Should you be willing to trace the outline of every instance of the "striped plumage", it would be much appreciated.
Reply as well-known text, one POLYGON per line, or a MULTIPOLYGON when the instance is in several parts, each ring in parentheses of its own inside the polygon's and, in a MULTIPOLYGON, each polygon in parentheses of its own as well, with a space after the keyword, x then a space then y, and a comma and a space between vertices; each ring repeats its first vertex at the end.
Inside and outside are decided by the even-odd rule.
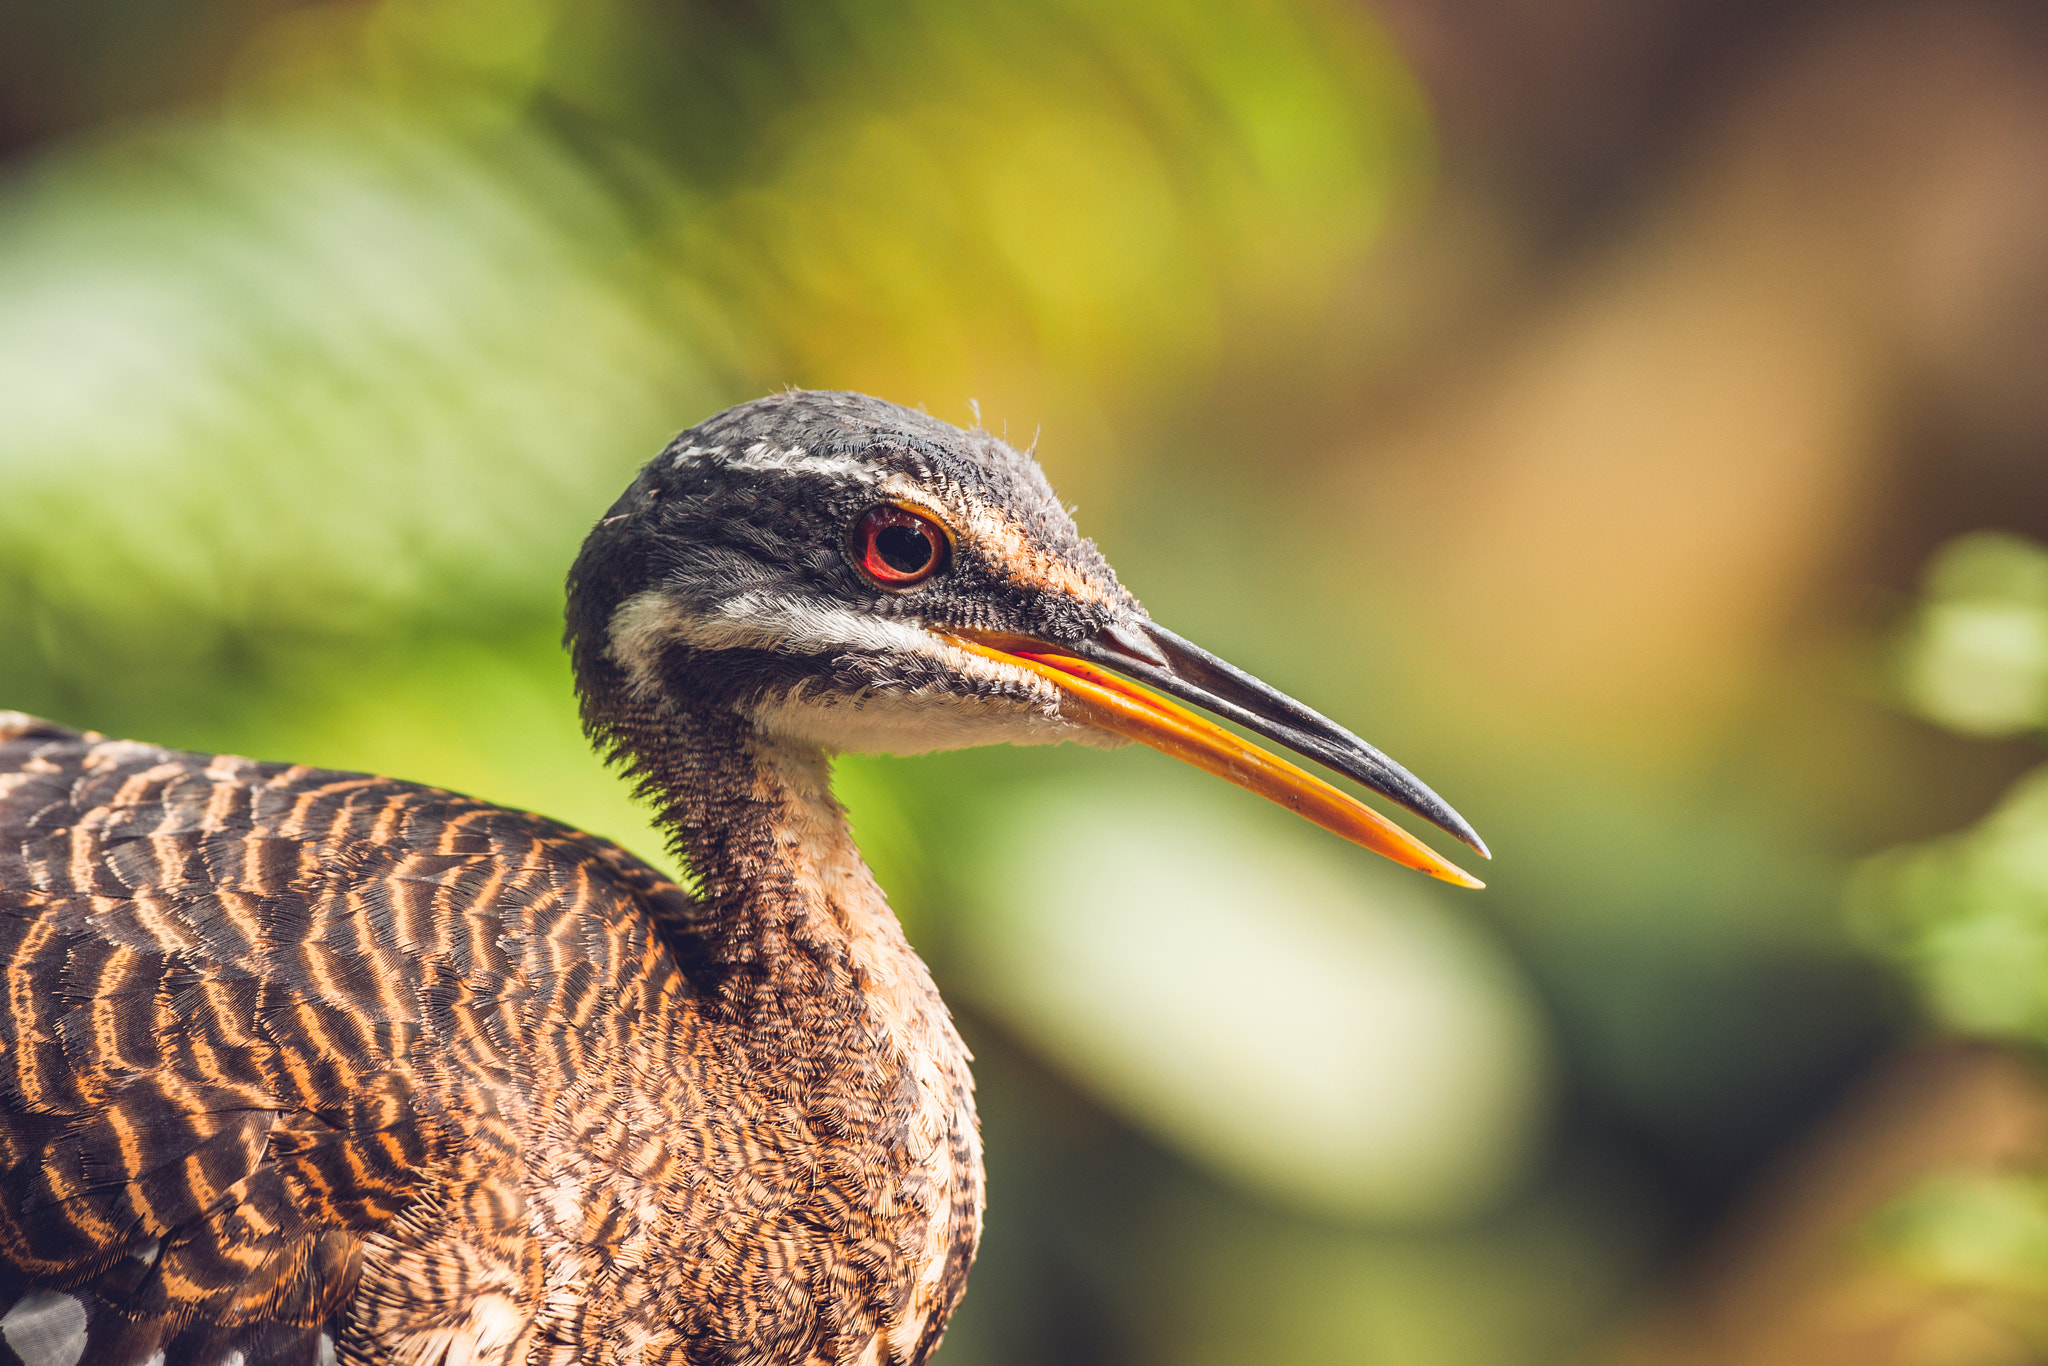
POLYGON ((688 891, 615 846, 543 818, 396 780, 157 749, 0 712, 0 1306, 0 1361, 39 1366, 311 1366, 321 1363, 853 1366, 924 1361, 963 1288, 980 1229, 983 1179, 965 1047, 857 853, 829 787, 828 750, 1139 736, 1064 672, 980 642, 1045 642, 1150 677, 1220 710, 1252 708, 1288 744, 1349 751, 1330 761, 1465 834, 1456 814, 1362 742, 1151 625, 1023 457, 994 439, 859 396, 795 393, 736 408, 677 438, 600 522, 571 576, 570 641, 589 730, 655 803, 695 881, 688 891), (948 543, 871 540, 878 507, 888 527, 939 527, 948 543))
MULTIPOLYGON (((79 1287, 97 1329, 91 1363, 224 1361, 409 1360, 395 1344, 451 1339, 471 1322, 485 1358, 536 1304, 535 1360, 586 1360, 575 1349, 619 1327, 616 1310, 665 1299, 697 1307, 679 1326, 705 1361, 747 1360, 756 1341, 836 1359, 816 1319, 785 1329, 748 1288, 781 1272, 815 1299, 875 1303, 859 1334, 885 1312, 905 1259, 877 1223, 895 1212, 864 1194, 891 1181, 915 1200, 910 1151, 859 1141, 899 1084, 850 1065, 869 1051, 852 1016, 818 1039, 830 1053, 767 1053, 795 1073, 764 1086, 739 1045, 712 1048, 704 997, 677 963, 699 936, 688 894, 616 847, 541 818, 397 781, 112 743, 19 718, 0 722, 0 879, 9 888, 0 933, 9 986, 0 1059, 0 1143, 9 1176, 0 1192, 0 1255, 22 1283, 79 1287), (800 1200, 760 1180, 766 1139, 806 1159, 800 1200)), ((789 1019, 753 1016, 752 1031, 789 1030, 789 1019)))

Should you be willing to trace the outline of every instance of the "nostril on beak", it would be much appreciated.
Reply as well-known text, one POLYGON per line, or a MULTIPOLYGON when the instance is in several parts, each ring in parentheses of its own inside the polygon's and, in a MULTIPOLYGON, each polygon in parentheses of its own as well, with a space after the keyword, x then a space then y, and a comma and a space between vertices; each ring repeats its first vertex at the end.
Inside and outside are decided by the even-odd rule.
POLYGON ((1160 668, 1170 668, 1168 659, 1142 630, 1121 624, 1112 624, 1102 628, 1097 634, 1099 639, 1128 655, 1160 668))

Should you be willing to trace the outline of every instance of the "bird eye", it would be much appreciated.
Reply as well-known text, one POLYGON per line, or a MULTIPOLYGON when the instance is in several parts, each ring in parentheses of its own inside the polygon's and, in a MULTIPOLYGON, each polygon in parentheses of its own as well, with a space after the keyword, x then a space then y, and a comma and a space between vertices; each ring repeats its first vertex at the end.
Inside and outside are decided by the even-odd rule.
POLYGON ((886 505, 868 510, 854 525, 851 548, 855 563, 867 577, 883 588, 902 589, 921 583, 945 567, 951 545, 945 531, 930 518, 900 506, 886 505))

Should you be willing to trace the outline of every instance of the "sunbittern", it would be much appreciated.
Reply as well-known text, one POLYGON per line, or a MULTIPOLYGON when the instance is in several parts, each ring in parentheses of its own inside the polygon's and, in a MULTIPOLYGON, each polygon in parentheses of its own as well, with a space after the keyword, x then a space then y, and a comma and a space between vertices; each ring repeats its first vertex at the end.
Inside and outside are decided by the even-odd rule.
POLYGON ((0 1355, 30 1366, 309 1366, 319 1363, 918 1363, 930 1355, 962 1290, 982 1225, 982 1164, 966 1049, 854 845, 829 787, 828 752, 1136 738, 1233 780, 1414 868, 1477 884, 1358 802, 1130 681, 1199 705, 1338 770, 1481 848, 1463 819, 1406 772, 1342 728, 1152 623, 1062 508, 1033 462, 994 437, 855 394, 790 392, 732 409, 683 434, 646 467, 591 533, 569 577, 568 639, 588 733, 639 781, 698 883, 688 891, 615 846, 537 816, 391 779, 163 750, 0 713, 0 943, 8 990, 0 1021, 0 1355))

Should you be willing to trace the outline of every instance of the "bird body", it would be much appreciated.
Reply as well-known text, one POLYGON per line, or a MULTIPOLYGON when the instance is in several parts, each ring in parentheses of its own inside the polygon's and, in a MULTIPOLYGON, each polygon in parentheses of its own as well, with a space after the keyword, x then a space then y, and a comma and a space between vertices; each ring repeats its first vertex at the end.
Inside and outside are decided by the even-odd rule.
POLYGON ((587 729, 654 805, 693 881, 687 889, 614 845, 537 816, 393 779, 163 750, 0 712, 0 1361, 30 1366, 560 1365, 907 1366, 929 1357, 964 1286, 982 1225, 982 1166, 965 1045, 859 854, 830 788, 828 751, 1145 738, 1441 877, 1464 877, 1352 800, 1086 661, 1149 677, 1331 763, 1467 836, 1455 813, 1363 742, 1148 622, 1024 457, 993 438, 857 395, 789 393, 732 410, 676 438, 598 524, 571 574, 568 637, 587 729))
POLYGON ((765 807, 755 838, 792 840, 805 870, 758 928, 767 949, 741 964, 706 936, 690 894, 616 847, 543 819, 409 783, 108 742, 17 717, 0 725, 0 827, 20 843, 0 932, 9 986, 0 1069, 9 1182, 0 1191, 0 1256, 17 1276, 70 1288, 51 1300, 55 1326, 90 1329, 94 1362, 281 1360, 340 1361, 909 1361, 927 1352, 964 1280, 980 1219, 980 1166, 964 1047, 846 838, 817 773, 795 773, 782 814, 765 807))

